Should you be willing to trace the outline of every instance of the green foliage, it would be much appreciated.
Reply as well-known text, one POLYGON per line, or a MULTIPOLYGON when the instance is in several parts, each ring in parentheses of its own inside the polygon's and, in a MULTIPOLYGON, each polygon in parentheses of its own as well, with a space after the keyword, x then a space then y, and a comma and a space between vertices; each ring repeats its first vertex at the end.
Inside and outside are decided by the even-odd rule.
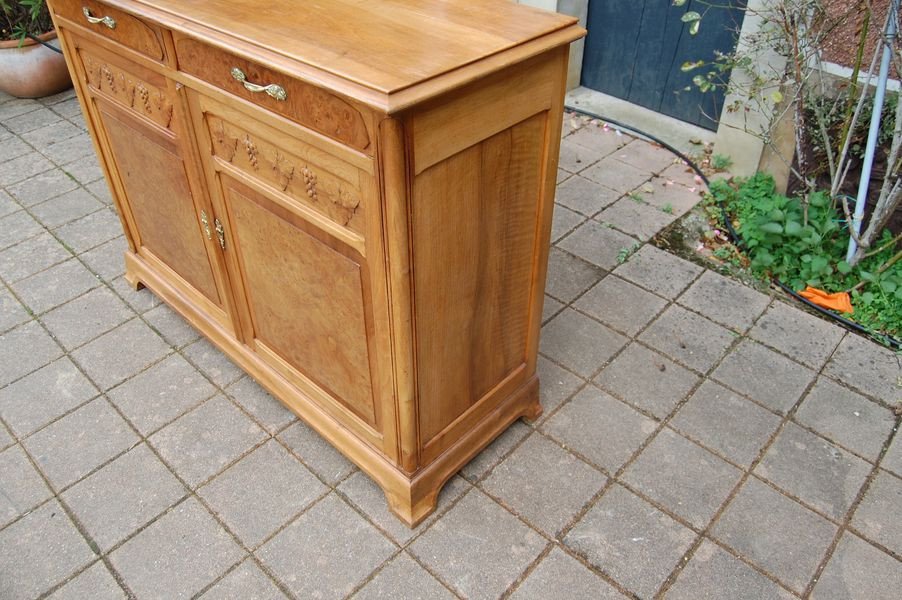
POLYGON ((631 255, 637 251, 640 247, 640 243, 635 243, 628 247, 621 248, 617 256, 617 260, 618 264, 622 264, 626 262, 631 255))
POLYGON ((673 214, 673 207, 671 203, 666 203, 661 209, 664 213, 671 214, 673 214))
MULTIPOLYGON (((807 99, 805 106, 806 118, 813 123, 817 122, 818 115, 822 116, 826 130, 832 139, 839 140, 844 128, 848 126, 846 115, 850 118, 858 99, 844 95, 836 99, 820 96, 813 96, 807 99)), ((865 98, 855 130, 851 132, 849 152, 860 160, 864 155, 868 131, 873 111, 873 94, 865 98)), ((889 149, 895 128, 895 118, 900 94, 890 92, 886 94, 880 121, 877 146, 889 149)), ((820 138, 814 138, 815 160, 822 162, 827 159, 820 138)))
MULTIPOLYGON (((702 17, 701 14, 695 11, 688 11, 681 16, 681 22, 689 24, 689 33, 694 36, 698 33, 702 17)), ((685 3, 679 0, 674 2, 674 6, 680 6, 685 3)))
POLYGON ((22 43, 28 35, 37 35, 45 33, 53 28, 48 9, 44 0, 0 0, 0 36, 0 40, 15 39, 22 43))
POLYGON ((739 268, 743 266, 742 258, 735 246, 731 244, 725 244, 714 249, 712 253, 714 256, 720 260, 730 264, 734 267, 739 268))
POLYGON ((728 156, 720 154, 713 154, 711 158, 711 166, 717 171, 725 171, 729 169, 733 164, 732 159, 728 156))
POLYGON ((802 201, 798 198, 790 198, 776 193, 773 178, 760 173, 733 186, 719 179, 710 185, 712 199, 722 202, 733 219, 735 227, 745 245, 752 273, 764 279, 776 277, 797 291, 809 286, 832 292, 849 290, 864 282, 852 295, 855 311, 852 318, 865 326, 895 335, 902 331, 902 260, 880 272, 881 267, 897 253, 889 230, 884 231, 876 248, 884 248, 852 268, 844 259, 849 234, 827 194, 820 192, 809 195, 807 222, 802 201))

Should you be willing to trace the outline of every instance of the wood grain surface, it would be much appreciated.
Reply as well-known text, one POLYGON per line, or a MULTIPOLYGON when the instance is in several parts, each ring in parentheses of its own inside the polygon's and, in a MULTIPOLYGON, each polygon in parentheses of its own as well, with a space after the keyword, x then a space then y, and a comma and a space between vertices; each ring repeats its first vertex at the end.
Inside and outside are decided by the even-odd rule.
POLYGON ((84 21, 71 0, 50 0, 79 97, 127 235, 126 278, 135 285, 146 285, 380 485, 393 512, 412 527, 432 512, 442 485, 516 419, 541 414, 536 364, 569 42, 583 34, 571 18, 527 9, 504 0, 409 0, 251 3, 246 1, 90 0, 92 11, 120 15, 129 25, 117 36, 84 21), (247 88, 228 73, 237 65, 251 82, 280 84, 288 94, 284 101, 247 88), (159 56, 145 41, 160 40, 159 56))

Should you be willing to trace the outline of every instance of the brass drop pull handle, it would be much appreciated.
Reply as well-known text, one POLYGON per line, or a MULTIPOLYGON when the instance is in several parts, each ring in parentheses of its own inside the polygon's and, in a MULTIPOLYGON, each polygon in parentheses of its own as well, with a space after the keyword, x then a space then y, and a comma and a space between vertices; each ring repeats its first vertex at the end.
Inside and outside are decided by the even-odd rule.
POLYGON ((208 218, 206 213, 203 209, 200 215, 200 219, 204 229, 205 234, 208 240, 212 240, 212 236, 208 218))
POLYGON ((224 228, 220 220, 217 217, 214 221, 215 225, 215 230, 217 234, 219 244, 222 250, 225 250, 225 241, 224 228))
POLYGON ((88 22, 92 24, 102 24, 111 29, 116 29, 116 22, 113 18, 108 16, 98 17, 93 16, 90 9, 87 7, 83 7, 83 13, 88 22))
POLYGON ((260 85, 247 81, 246 75, 240 68, 236 67, 231 69, 231 76, 236 80, 242 83, 246 90, 255 93, 264 92, 273 98, 279 101, 285 101, 287 98, 287 93, 283 87, 276 84, 260 85))

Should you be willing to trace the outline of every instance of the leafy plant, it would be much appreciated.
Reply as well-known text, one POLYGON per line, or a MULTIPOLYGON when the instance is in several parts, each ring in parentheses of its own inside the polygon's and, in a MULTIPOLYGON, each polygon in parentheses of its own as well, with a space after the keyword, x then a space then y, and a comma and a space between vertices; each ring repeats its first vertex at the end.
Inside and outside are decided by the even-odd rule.
POLYGON ((728 156, 720 154, 713 154, 711 161, 711 166, 717 171, 726 171, 731 167, 733 163, 732 159, 728 156))
POLYGON ((640 243, 635 243, 628 247, 621 248, 617 256, 617 263, 622 264, 626 262, 630 256, 636 252, 640 247, 640 243))
MULTIPOLYGON (((869 31, 879 26, 872 0, 857 0, 841 3, 818 0, 769 0, 744 7, 746 23, 752 18, 758 27, 743 33, 742 39, 732 52, 717 54, 713 60, 688 61, 681 66, 684 72, 694 72, 693 84, 703 92, 721 89, 731 99, 725 111, 745 114, 746 131, 761 138, 786 164, 806 192, 799 197, 803 208, 802 225, 807 225, 808 200, 822 188, 829 188, 829 198, 837 200, 849 220, 852 216, 846 198, 841 194, 852 166, 863 152, 877 64, 886 47, 897 72, 902 71, 902 37, 886 35, 888 20, 898 18, 892 6, 884 21, 884 32, 868 68, 865 53, 869 31), (850 79, 836 91, 829 88, 821 66, 825 47, 842 23, 860 18, 850 79), (775 128, 786 115, 794 127, 794 151, 787 156, 775 142, 775 128), (734 72, 742 75, 727 79, 724 74, 734 72), (810 146, 814 146, 817 155, 811 157, 810 146), (829 185, 817 180, 829 177, 829 185)), ((880 142, 886 153, 886 172, 866 224, 857 218, 847 233, 849 265, 856 265, 874 252, 894 212, 902 203, 902 103, 891 96, 886 104, 880 142)), ((722 8, 721 4, 700 1, 702 12, 686 12, 683 18, 691 35, 695 34, 708 11, 722 8)), ((674 6, 685 6, 686 0, 671 0, 674 6)))
POLYGON ((21 46, 26 37, 39 35, 52 30, 53 26, 48 9, 44 0, 0 0, 0 40, 18 40, 21 46))
POLYGON ((737 248, 731 244, 724 244, 714 249, 712 253, 714 257, 724 262, 726 262, 737 268, 740 268, 744 266, 743 259, 737 248))
POLYGON ((669 214, 673 214, 674 209, 671 203, 667 203, 661 208, 662 212, 669 214))
POLYGON ((858 264, 852 265, 844 260, 848 231, 837 207, 823 190, 808 195, 807 210, 799 198, 792 198, 776 193, 773 178, 760 173, 746 180, 738 180, 733 185, 721 179, 711 183, 711 196, 725 206, 744 244, 753 274, 764 279, 775 277, 799 291, 810 285, 830 292, 851 291, 854 309, 853 318, 863 325, 895 335, 902 330, 902 252, 895 250, 898 242, 888 230, 884 230, 874 250, 864 256, 858 264))

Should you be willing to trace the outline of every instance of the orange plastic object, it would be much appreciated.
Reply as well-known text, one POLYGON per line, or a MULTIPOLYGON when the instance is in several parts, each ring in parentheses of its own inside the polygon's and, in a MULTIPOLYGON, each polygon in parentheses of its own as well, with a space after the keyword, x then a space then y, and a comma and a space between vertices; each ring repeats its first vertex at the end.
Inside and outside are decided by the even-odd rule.
POLYGON ((819 289, 808 286, 805 290, 799 292, 799 295, 817 305, 822 307, 835 310, 844 313, 853 313, 853 307, 852 307, 849 294, 845 292, 830 293, 819 289))

